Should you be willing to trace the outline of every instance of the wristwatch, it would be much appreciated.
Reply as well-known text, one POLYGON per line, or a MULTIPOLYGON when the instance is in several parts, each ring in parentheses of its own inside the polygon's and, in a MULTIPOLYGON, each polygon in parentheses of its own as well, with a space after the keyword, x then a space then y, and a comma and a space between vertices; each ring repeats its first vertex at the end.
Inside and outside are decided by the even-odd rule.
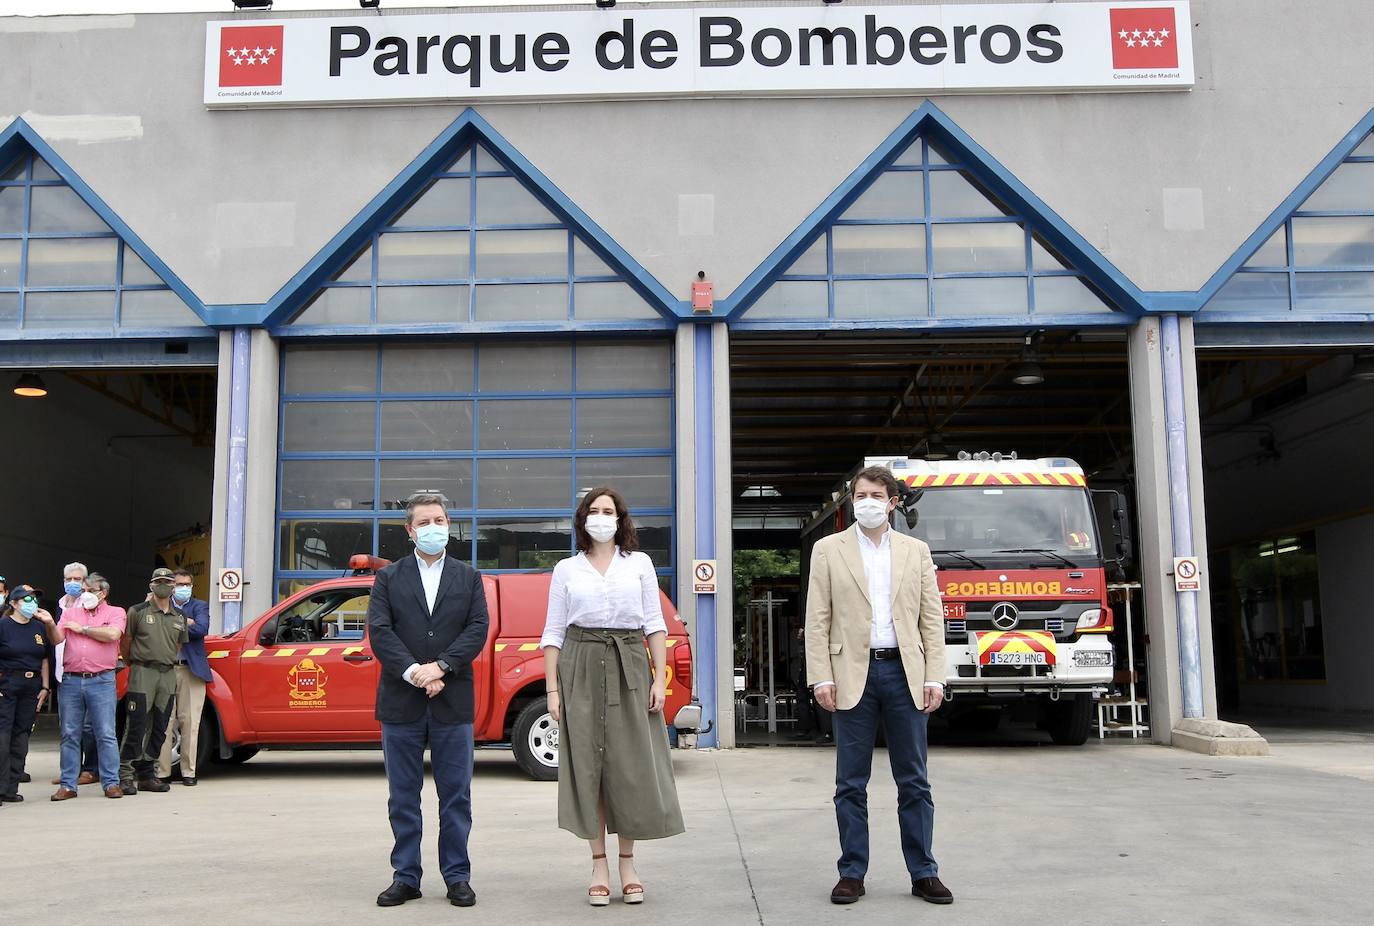
POLYGON ((440 659, 435 661, 445 675, 452 674, 452 667, 444 660, 440 659))

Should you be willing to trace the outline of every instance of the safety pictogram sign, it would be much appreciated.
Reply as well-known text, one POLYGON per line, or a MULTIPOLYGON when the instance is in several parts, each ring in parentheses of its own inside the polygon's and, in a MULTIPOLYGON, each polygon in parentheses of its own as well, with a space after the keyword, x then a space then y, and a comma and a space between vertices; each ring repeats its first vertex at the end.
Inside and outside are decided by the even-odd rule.
POLYGON ((218 592, 219 603, 242 602, 242 589, 243 579, 242 570, 238 568, 224 568, 219 570, 217 586, 218 592))
POLYGON ((1200 591, 1199 565, 1197 557, 1175 557, 1174 562, 1174 576, 1176 591, 1180 592, 1189 591, 1200 591))
POLYGON ((717 564, 715 559, 708 560, 694 560, 692 569, 693 575, 693 591, 698 594, 717 594, 717 564))

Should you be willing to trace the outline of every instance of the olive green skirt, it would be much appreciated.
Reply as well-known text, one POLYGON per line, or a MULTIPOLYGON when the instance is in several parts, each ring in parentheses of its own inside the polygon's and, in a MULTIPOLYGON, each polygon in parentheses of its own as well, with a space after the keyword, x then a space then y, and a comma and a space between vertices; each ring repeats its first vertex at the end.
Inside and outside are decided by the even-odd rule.
POLYGON ((585 840, 598 837, 598 799, 604 800, 606 831, 634 840, 663 838, 685 832, 676 790, 663 715, 648 710, 652 673, 641 630, 591 629, 570 625, 558 661, 561 720, 560 724, 558 825, 585 840))

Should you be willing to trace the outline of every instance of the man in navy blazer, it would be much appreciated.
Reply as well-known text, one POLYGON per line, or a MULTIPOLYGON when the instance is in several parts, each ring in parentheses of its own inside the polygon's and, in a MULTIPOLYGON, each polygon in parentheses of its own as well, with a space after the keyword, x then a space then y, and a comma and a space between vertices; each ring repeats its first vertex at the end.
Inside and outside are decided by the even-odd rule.
POLYGON ((472 663, 484 647, 489 625, 484 585, 479 571, 445 553, 449 537, 448 502, 441 494, 417 493, 406 502, 406 529, 417 551, 379 571, 371 594, 367 622, 371 646, 381 665, 375 715, 382 725, 383 754, 389 789, 388 812, 394 837, 392 885, 377 897, 378 906, 395 906, 420 897, 422 820, 420 798, 424 775, 424 750, 429 747, 440 812, 439 858, 449 900, 458 907, 475 905, 467 845, 472 823, 470 793, 473 765, 474 693, 472 663))
POLYGON ((199 741, 199 731, 207 688, 212 679, 203 639, 208 634, 210 617, 208 603, 193 597, 194 576, 186 569, 178 568, 173 571, 175 585, 172 605, 187 618, 188 641, 181 646, 175 671, 176 677, 175 709, 170 717, 156 769, 157 777, 164 781, 170 780, 172 764, 172 734, 175 729, 180 731, 181 784, 188 786, 197 785, 197 748, 199 741))

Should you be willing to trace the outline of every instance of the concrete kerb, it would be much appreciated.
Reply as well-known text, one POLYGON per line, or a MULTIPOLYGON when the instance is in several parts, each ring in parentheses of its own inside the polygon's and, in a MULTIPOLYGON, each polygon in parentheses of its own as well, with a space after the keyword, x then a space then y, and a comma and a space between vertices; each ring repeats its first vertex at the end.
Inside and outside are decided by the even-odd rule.
POLYGON ((1206 718, 1184 718, 1176 723, 1172 731, 1173 745, 1192 752, 1213 756, 1248 756, 1253 757, 1270 755, 1269 744, 1259 733, 1247 725, 1206 718))

